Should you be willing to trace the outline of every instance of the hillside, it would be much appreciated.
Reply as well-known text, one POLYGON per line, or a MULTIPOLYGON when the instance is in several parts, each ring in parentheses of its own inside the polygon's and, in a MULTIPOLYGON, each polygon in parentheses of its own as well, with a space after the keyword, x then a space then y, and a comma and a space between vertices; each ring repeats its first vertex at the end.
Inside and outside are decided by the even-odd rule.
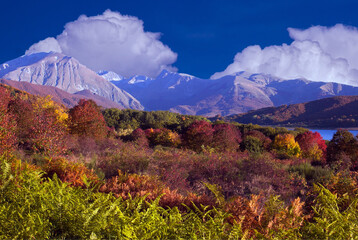
POLYGON ((0 79, 0 84, 4 84, 28 93, 44 97, 48 95, 52 96, 53 100, 69 108, 74 107, 78 103, 80 99, 90 99, 96 102, 100 106, 107 108, 117 108, 122 109, 123 107, 119 104, 98 95, 94 94, 87 90, 81 91, 74 94, 69 93, 58 88, 50 86, 46 86, 28 83, 29 82, 22 82, 3 79, 0 79))
POLYGON ((358 127, 358 96, 337 96, 303 103, 288 105, 284 105, 277 107, 262 108, 262 109, 251 111, 244 114, 232 115, 225 118, 226 120, 244 123, 250 123, 264 125, 298 126, 314 128, 342 128, 340 127, 353 128, 358 127))

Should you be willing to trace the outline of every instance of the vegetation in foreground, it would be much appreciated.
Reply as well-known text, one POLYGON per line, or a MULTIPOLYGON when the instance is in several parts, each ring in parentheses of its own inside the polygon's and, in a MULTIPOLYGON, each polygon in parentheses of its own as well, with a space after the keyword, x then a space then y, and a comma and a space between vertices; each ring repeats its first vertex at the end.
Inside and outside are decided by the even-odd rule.
POLYGON ((325 142, 319 134, 303 129, 288 130, 284 128, 261 127, 257 125, 231 124, 219 121, 212 123, 202 118, 165 112, 142 112, 130 110, 109 109, 101 111, 93 101, 82 100, 73 109, 67 109, 48 98, 36 97, 8 87, 0 89, 0 239, 25 239, 148 239, 358 239, 357 198, 358 184, 358 139, 347 131, 339 129, 331 141, 325 142))

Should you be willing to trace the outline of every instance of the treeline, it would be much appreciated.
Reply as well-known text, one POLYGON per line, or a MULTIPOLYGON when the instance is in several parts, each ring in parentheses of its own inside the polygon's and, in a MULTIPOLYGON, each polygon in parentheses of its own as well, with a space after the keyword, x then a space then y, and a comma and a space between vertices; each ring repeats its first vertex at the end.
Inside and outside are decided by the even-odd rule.
POLYGON ((48 98, 39 98, 11 88, 0 88, 0 238, 81 239, 103 238, 108 239, 238 239, 242 238, 265 239, 355 239, 358 235, 358 195, 358 139, 348 131, 338 130, 331 141, 324 141, 320 135, 301 128, 290 131, 284 128, 263 127, 250 124, 229 123, 221 121, 211 122, 203 118, 163 112, 146 112, 112 109, 102 110, 91 100, 81 100, 73 109, 67 109, 48 98))
POLYGON ((134 110, 130 109, 119 110, 119 109, 112 108, 110 109, 106 109, 102 111, 104 117, 109 127, 114 129, 118 131, 119 130, 131 129, 134 130, 138 128, 145 129, 152 128, 154 129, 165 128, 179 132, 182 132, 184 128, 188 127, 193 121, 198 120, 204 120, 204 117, 183 115, 166 111, 155 111, 151 112, 134 110))

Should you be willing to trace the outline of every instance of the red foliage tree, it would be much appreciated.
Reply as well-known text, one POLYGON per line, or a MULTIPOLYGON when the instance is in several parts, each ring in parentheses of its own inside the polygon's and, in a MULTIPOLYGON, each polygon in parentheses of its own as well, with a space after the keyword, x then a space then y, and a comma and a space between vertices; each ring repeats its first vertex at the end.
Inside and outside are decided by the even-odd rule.
POLYGON ((92 100, 87 100, 81 99, 77 105, 71 109, 69 113, 70 117, 70 132, 77 135, 81 136, 85 136, 92 137, 98 139, 103 138, 107 136, 108 130, 105 120, 99 108, 96 103, 92 100))
POLYGON ((0 88, 0 154, 6 154, 12 151, 16 142, 16 138, 15 133, 16 123, 11 113, 9 113, 8 108, 9 103, 11 98, 10 99, 10 94, 8 90, 3 88, 0 88))
POLYGON ((30 135, 32 131, 32 129, 35 125, 35 114, 34 109, 30 101, 19 98, 18 98, 11 100, 9 104, 9 111, 12 113, 17 124, 16 132, 16 136, 18 140, 18 143, 19 147, 26 150, 30 150, 30 135))
POLYGON ((34 119, 35 124, 31 128, 31 132, 29 136, 31 146, 34 151, 42 153, 46 155, 51 156, 62 154, 67 150, 65 142, 65 138, 67 131, 67 127, 60 122, 58 122, 56 114, 53 111, 53 109, 43 109, 37 112, 34 119))
POLYGON ((299 143, 302 153, 303 157, 310 159, 314 161, 318 161, 325 162, 326 156, 326 151, 327 147, 325 141, 319 133, 317 132, 316 132, 309 131, 304 133, 300 134, 296 137, 296 141, 299 143))
POLYGON ((242 141, 241 137, 241 133, 236 127, 231 124, 225 124, 218 124, 214 125, 213 129, 214 129, 212 146, 216 148, 217 150, 222 151, 235 151, 239 149, 240 142, 242 141))
POLYGON ((202 146, 210 146, 212 142, 213 138, 214 129, 212 128, 212 124, 208 122, 201 120, 203 121, 196 121, 191 124, 186 132, 184 136, 186 146, 196 151, 200 151, 202 148, 202 146))

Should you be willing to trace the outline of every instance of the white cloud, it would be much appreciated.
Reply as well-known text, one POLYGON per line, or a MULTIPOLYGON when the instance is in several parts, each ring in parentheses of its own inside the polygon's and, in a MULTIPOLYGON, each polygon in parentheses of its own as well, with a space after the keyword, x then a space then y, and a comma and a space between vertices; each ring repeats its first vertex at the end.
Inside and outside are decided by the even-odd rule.
POLYGON ((159 40, 161 34, 144 31, 143 22, 136 17, 121 15, 120 13, 107 10, 101 15, 90 17, 82 15, 75 21, 67 23, 63 32, 55 38, 48 38, 33 45, 29 49, 26 53, 45 51, 60 51, 64 54, 75 58, 85 65, 96 71, 101 70, 108 70, 116 72, 127 77, 137 74, 141 74, 153 77, 160 73, 164 69, 175 71, 176 69, 170 65, 177 60, 177 54, 159 40))
POLYGON ((58 42, 55 38, 51 37, 50 37, 32 45, 25 53, 25 54, 29 54, 39 52, 49 52, 54 51, 52 52, 57 52, 61 53, 62 51, 62 50, 58 42))
POLYGON ((211 78, 215 79, 226 75, 241 71, 246 71, 254 73, 268 73, 279 77, 288 79, 297 78, 305 78, 313 81, 336 82, 358 86, 358 29, 338 24, 332 27, 315 26, 304 30, 289 28, 288 30, 290 37, 294 40, 290 45, 284 44, 280 46, 270 46, 263 49, 256 45, 247 47, 241 52, 237 53, 232 64, 231 64, 222 72, 215 73, 211 78))

